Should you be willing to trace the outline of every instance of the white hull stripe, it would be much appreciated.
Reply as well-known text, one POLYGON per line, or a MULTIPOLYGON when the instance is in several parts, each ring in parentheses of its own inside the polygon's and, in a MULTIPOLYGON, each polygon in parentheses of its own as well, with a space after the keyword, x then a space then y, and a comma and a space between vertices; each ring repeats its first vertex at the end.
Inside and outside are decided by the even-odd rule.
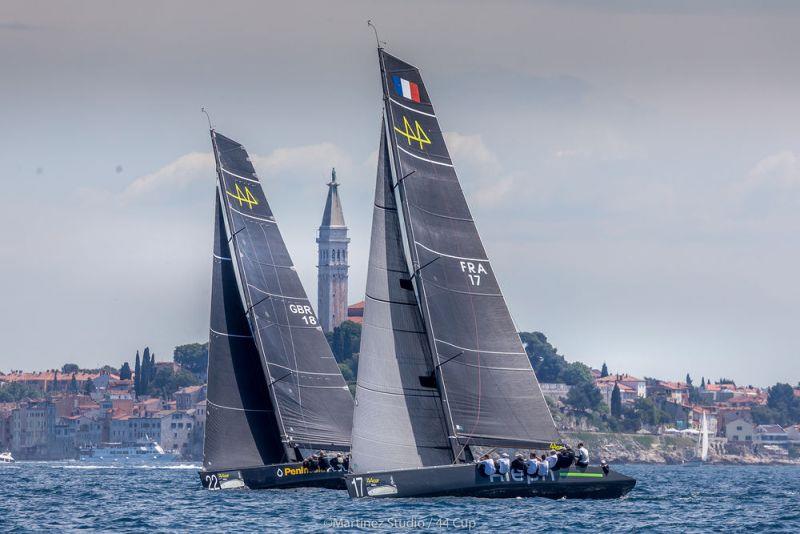
POLYGON ((496 354, 519 355, 523 355, 527 356, 527 353, 523 352, 496 351, 491 351, 474 348, 463 347, 438 339, 434 338, 435 342, 444 344, 460 350, 471 352, 481 353, 486 354, 496 354))
POLYGON ((430 248, 416 241, 415 242, 416 245, 422 248, 440 256, 447 257, 455 259, 489 263, 489 260, 485 258, 481 259, 482 258, 473 258, 456 256, 443 253, 430 248))
POLYGON ((254 183, 258 183, 260 182, 256 179, 245 177, 238 174, 232 172, 226 169, 220 165, 220 167, 222 171, 235 177, 240 179, 254 183))
POLYGON ((420 160, 428 162, 434 164, 448 167, 453 168, 452 164, 440 162, 425 158, 419 156, 408 151, 404 149, 398 144, 397 147, 399 150, 410 156, 420 160))
POLYGON ((427 113, 413 108, 405 105, 397 101, 390 97, 389 96, 389 100, 394 103, 394 104, 410 111, 424 115, 429 117, 436 118, 436 114, 427 113))

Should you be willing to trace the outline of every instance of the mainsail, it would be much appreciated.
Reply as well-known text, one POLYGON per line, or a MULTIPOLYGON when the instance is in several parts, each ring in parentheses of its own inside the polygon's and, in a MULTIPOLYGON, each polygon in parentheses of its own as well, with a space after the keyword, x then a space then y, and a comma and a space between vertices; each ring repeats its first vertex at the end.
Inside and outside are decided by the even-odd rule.
POLYGON ((419 378, 431 376, 433 369, 429 346, 414 293, 401 288, 400 280, 408 277, 408 269, 403 250, 400 224, 391 181, 390 162, 386 137, 383 131, 381 138, 375 196, 364 319, 362 330, 353 432, 353 469, 357 472, 377 470, 411 468, 452 463, 453 457, 448 440, 441 401, 437 388, 423 385, 419 378))
POLYGON ((224 224, 243 309, 257 348, 281 439, 289 459, 296 459, 298 450, 318 448, 344 450, 349 448, 352 423, 353 400, 299 279, 249 157, 242 145, 211 130, 218 175, 218 197, 222 204, 224 224))
POLYGON ((238 468, 284 462, 285 456, 260 359, 242 306, 223 224, 223 216, 220 202, 217 197, 215 212, 215 228, 213 256, 206 422, 203 465, 205 469, 238 468))
POLYGON ((557 431, 488 259, 459 182, 429 96, 418 69, 379 49, 390 153, 393 163, 394 182, 400 198, 406 244, 410 255, 412 276, 401 284, 409 293, 416 292, 424 322, 453 451, 458 456, 469 445, 539 447, 558 439, 557 431))

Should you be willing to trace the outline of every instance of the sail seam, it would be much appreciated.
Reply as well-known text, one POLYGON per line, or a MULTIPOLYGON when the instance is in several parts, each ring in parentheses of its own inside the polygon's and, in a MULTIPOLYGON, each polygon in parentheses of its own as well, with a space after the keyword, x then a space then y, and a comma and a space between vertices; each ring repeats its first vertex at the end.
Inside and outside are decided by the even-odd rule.
POLYGON ((491 263, 487 258, 475 258, 458 256, 444 253, 438 251, 426 246, 419 242, 415 240, 414 243, 428 251, 438 255, 455 259, 491 263))
POLYGON ((364 295, 375 301, 390 304, 394 304, 411 306, 415 306, 418 305, 414 302, 404 302, 387 300, 378 298, 368 294, 364 295))
POLYGON ((247 286, 250 288, 260 292, 260 293, 274 297, 287 299, 300 300, 308 300, 307 297, 295 297, 284 295, 277 294, 268 292, 263 290, 248 283, 247 286))
POLYGON ((434 337, 434 340, 439 343, 442 343, 461 350, 472 352, 488 354, 494 354, 523 355, 527 356, 526 352, 497 351, 491 351, 479 349, 463 347, 454 344, 434 337))
POLYGON ((271 413, 275 411, 273 410, 256 409, 240 408, 235 407, 220 405, 215 403, 207 399, 206 399, 208 404, 210 404, 218 408, 223 409, 238 411, 247 412, 258 412, 271 413))
POLYGON ((256 179, 250 178, 242 176, 227 169, 221 165, 220 166, 221 170, 226 173, 238 178, 251 182, 256 183, 261 183, 256 179))
POLYGON ((405 105, 397 101, 391 97, 389 97, 389 100, 395 104, 403 108, 423 115, 437 119, 435 118, 437 118, 435 114, 424 112, 405 105))
POLYGON ((363 389, 376 393, 397 396, 410 396, 430 398, 439 398, 438 392, 428 391, 420 389, 405 389, 399 393, 375 389, 364 385, 358 382, 357 387, 363 389))
POLYGON ((232 261, 232 258, 230 257, 223 257, 216 254, 213 254, 213 257, 220 260, 231 261, 232 261))
POLYGON ((277 224, 276 221, 272 220, 262 217, 260 217, 246 213, 236 209, 228 204, 227 207, 232 211, 245 217, 247 217, 265 222, 272 224, 277 224))
POLYGON ((253 335, 246 335, 232 334, 224 333, 217 331, 210 327, 210 331, 213 333, 221 336, 239 338, 247 338, 252 339, 253 335))
POLYGON ((404 149, 398 144, 397 147, 398 149, 408 155, 420 160, 428 162, 434 164, 448 167, 453 168, 453 164, 449 163, 440 162, 419 156, 408 151, 404 149))

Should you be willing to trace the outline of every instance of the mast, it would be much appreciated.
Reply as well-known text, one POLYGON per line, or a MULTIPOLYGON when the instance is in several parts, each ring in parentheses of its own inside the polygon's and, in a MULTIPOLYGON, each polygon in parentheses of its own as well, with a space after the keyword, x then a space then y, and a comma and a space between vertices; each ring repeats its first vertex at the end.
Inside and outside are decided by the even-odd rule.
POLYGON ((322 448, 330 450, 345 450, 349 448, 352 423, 352 397, 329 347, 297 274, 263 190, 247 153, 242 145, 212 130, 211 134, 217 168, 218 182, 217 193, 224 215, 225 234, 231 249, 231 256, 243 308, 257 348, 287 459, 300 459, 303 450, 322 448))
POLYGON ((425 325, 449 432, 450 444, 457 459, 469 459, 468 445, 538 448, 558 439, 558 434, 510 314, 463 194, 430 99, 418 69, 379 49, 383 93, 394 175, 394 185, 401 209, 405 241, 411 263, 411 279, 404 282, 405 288, 415 291, 425 325))

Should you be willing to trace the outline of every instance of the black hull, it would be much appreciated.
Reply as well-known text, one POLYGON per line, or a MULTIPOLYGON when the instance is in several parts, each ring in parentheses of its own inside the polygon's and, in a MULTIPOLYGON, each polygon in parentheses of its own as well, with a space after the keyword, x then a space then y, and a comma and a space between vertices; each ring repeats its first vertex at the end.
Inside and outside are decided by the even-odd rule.
POLYGON ((555 474, 555 480, 539 480, 517 472, 489 477, 482 475, 473 463, 425 468, 346 475, 347 490, 352 498, 370 497, 375 498, 393 497, 398 498, 450 496, 463 496, 491 498, 538 497, 557 499, 565 498, 576 499, 607 499, 620 498, 632 490, 636 483, 635 479, 610 470, 606 475, 600 467, 562 469, 555 474))
POLYGON ((202 484, 204 488, 213 490, 242 488, 257 489, 283 489, 305 487, 310 487, 345 490, 344 471, 322 471, 310 472, 299 463, 288 463, 255 467, 220 470, 202 470, 198 472, 202 484))

